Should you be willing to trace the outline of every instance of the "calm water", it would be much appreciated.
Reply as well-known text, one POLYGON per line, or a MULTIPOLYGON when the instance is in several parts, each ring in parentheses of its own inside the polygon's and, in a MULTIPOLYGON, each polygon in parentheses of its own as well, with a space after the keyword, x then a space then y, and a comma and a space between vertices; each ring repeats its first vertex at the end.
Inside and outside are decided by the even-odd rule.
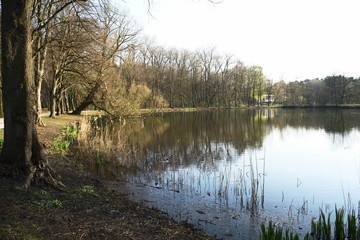
MULTIPOLYGON (((178 220, 184 220, 212 235, 227 239, 256 239, 260 222, 274 221, 277 225, 291 228, 302 235, 309 230, 311 218, 318 215, 319 207, 330 212, 337 206, 357 209, 360 196, 360 110, 308 110, 258 109, 256 110, 231 110, 165 114, 157 116, 129 119, 125 122, 109 124, 99 118, 96 122, 104 128, 103 142, 111 142, 113 150, 114 160, 97 167, 99 173, 110 180, 112 185, 128 195, 132 199, 158 208, 164 213, 178 220), (114 147, 117 145, 127 146, 122 148, 114 147)), ((99 133, 92 136, 99 137, 99 133)))

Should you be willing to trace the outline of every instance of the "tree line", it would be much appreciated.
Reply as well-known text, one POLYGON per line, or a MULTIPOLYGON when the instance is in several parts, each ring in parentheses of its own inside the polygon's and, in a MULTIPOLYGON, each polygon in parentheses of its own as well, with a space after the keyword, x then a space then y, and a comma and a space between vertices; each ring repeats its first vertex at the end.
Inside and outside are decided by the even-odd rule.
POLYGON ((333 105, 337 106, 345 104, 356 104, 360 103, 360 78, 347 77, 343 75, 331 75, 333 76, 328 76, 323 79, 318 79, 298 81, 286 83, 282 81, 275 83, 272 87, 272 92, 274 99, 274 103, 293 106, 299 106, 303 105, 308 106, 320 106, 333 105))
POLYGON ((191 52, 186 50, 166 49, 145 40, 140 31, 129 17, 115 8, 109 0, 1 0, 1 57, 2 103, 5 120, 4 142, 0 160, 2 164, 8 164, 22 171, 27 176, 26 185, 35 177, 44 178, 55 181, 54 174, 43 155, 41 146, 38 140, 35 125, 43 125, 40 115, 43 108, 48 108, 51 116, 68 112, 78 114, 90 107, 103 110, 113 116, 124 116, 132 114, 141 108, 172 107, 237 107, 245 105, 275 104, 300 105, 359 103, 359 80, 342 76, 331 76, 321 80, 310 80, 286 83, 282 81, 275 83, 265 77, 261 66, 247 66, 232 56, 221 56, 212 48, 191 52))
POLYGON ((35 0, 31 9, 32 30, 31 37, 32 42, 37 105, 37 124, 42 125, 40 114, 42 108, 48 108, 52 117, 69 111, 77 114, 89 107, 103 110, 114 116, 134 114, 139 108, 168 107, 235 107, 265 104, 302 105, 314 105, 356 103, 360 101, 356 94, 359 90, 359 80, 342 76, 331 76, 321 80, 310 80, 286 83, 282 81, 275 83, 266 77, 261 66, 247 66, 241 61, 230 55, 223 56, 217 53, 214 47, 193 52, 176 49, 166 49, 147 40, 129 17, 115 8, 109 0, 78 1, 35 0))
POLYGON ((88 107, 94 107, 115 116, 128 115, 141 108, 166 107, 188 107, 239 106, 243 104, 251 105, 256 103, 256 99, 261 97, 270 83, 265 77, 260 66, 246 66, 240 61, 231 56, 219 56, 214 48, 192 52, 184 50, 168 49, 158 46, 148 41, 142 36, 140 31, 127 15, 116 9, 109 0, 79 1, 34 0, 31 9, 31 35, 33 70, 37 103, 37 112, 36 123, 42 125, 40 114, 42 108, 48 108, 51 116, 68 112, 79 114, 88 107))

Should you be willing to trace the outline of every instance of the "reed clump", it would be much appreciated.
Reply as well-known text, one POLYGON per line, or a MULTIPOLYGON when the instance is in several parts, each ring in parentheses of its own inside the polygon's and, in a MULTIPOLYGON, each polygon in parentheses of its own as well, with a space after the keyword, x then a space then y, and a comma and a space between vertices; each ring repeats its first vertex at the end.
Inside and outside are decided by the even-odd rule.
POLYGON ((111 172, 109 167, 106 166, 111 162, 118 162, 120 166, 124 165, 125 158, 121 157, 126 155, 127 148, 126 147, 126 140, 121 131, 117 129, 113 129, 110 123, 102 120, 101 117, 92 116, 82 118, 79 125, 77 140, 77 153, 84 162, 88 169, 99 171, 99 169, 106 170, 107 174, 111 172))
MULTIPOLYGON (((343 208, 339 209, 335 208, 335 217, 334 221, 331 221, 331 212, 326 214, 324 211, 320 210, 319 216, 317 219, 313 218, 311 222, 311 232, 306 234, 303 239, 306 240, 312 239, 313 240, 345 240, 343 239, 360 240, 360 216, 356 216, 355 210, 350 211, 347 215, 347 218, 345 218, 345 209, 343 208)), ((275 226, 275 223, 269 222, 268 226, 261 224, 261 228, 260 237, 261 240, 291 240, 300 239, 299 235, 295 233, 288 229, 284 230, 280 227, 275 226)))

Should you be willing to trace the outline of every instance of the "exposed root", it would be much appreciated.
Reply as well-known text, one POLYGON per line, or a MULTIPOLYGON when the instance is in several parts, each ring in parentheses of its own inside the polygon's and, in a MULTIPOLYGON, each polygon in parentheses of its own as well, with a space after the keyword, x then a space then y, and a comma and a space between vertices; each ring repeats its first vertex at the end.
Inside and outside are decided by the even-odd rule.
POLYGON ((24 187, 28 187, 33 183, 38 184, 49 185, 55 187, 64 187, 66 186, 62 183, 61 178, 48 164, 41 164, 39 167, 31 169, 31 170, 27 176, 27 178, 24 187))
POLYGON ((37 126, 46 127, 46 125, 42 120, 41 116, 39 115, 36 119, 35 123, 37 126))
POLYGON ((40 164, 43 166, 37 167, 32 167, 27 171, 23 171, 25 170, 19 168, 14 165, 4 164, 0 164, 0 176, 12 178, 16 178, 22 182, 21 187, 26 189, 30 187, 31 184, 42 185, 46 185, 56 187, 65 187, 61 180, 61 177, 47 164, 40 164))

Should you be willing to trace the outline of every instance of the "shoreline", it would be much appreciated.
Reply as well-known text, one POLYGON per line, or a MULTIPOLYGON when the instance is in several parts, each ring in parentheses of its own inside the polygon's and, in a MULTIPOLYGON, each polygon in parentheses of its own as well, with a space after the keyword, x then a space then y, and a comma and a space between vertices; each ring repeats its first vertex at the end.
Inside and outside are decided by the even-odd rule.
POLYGON ((82 165, 75 160, 75 156, 65 156, 57 154, 52 147, 53 139, 60 135, 60 129, 64 126, 68 126, 80 120, 80 116, 63 115, 55 119, 43 118, 47 127, 38 127, 39 137, 51 167, 59 174, 66 187, 51 187, 42 183, 33 184, 27 189, 22 189, 20 180, 6 176, 6 172, 0 168, 0 239, 82 239, 137 239, 141 240, 154 239, 188 239, 211 240, 217 239, 207 235, 202 231, 184 222, 178 222, 165 215, 158 209, 146 207, 145 205, 131 201, 126 195, 118 193, 103 181, 87 171, 82 165))

